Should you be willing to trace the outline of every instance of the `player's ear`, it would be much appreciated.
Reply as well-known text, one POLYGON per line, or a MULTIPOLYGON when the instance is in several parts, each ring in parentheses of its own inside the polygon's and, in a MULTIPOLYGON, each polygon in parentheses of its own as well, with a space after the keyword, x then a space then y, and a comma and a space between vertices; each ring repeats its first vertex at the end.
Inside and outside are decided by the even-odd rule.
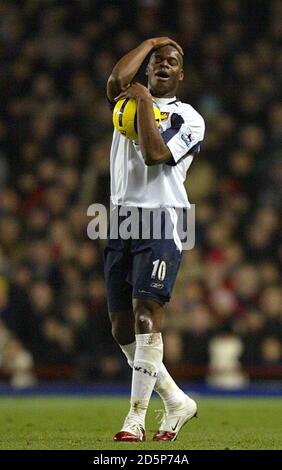
POLYGON ((145 71, 145 75, 148 76, 149 74, 148 64, 145 71))
POLYGON ((183 81, 184 77, 184 71, 182 68, 179 75, 179 81, 183 81))

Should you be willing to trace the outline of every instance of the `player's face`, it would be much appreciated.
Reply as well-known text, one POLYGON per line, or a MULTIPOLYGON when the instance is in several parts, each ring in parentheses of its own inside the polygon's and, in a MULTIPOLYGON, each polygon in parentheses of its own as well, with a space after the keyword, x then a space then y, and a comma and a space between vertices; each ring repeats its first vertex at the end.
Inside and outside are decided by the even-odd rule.
POLYGON ((164 47, 157 49, 152 55, 146 70, 146 75, 148 75, 148 87, 152 95, 156 97, 170 97, 175 96, 179 81, 183 80, 184 75, 182 65, 182 58, 177 50, 170 46, 164 46, 164 47))

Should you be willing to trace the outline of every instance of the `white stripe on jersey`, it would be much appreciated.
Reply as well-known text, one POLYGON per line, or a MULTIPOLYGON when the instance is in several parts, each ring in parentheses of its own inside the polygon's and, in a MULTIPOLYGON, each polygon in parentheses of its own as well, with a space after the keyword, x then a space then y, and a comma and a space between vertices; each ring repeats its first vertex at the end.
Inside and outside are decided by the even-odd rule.
POLYGON ((190 207, 184 184, 187 172, 194 157, 189 153, 203 140, 205 128, 204 120, 200 114, 191 106, 178 100, 174 98, 154 98, 160 108, 162 115, 162 123, 160 129, 163 137, 173 156, 172 162, 150 166, 145 165, 138 143, 130 141, 114 129, 111 151, 111 202, 115 205, 133 206, 149 208, 166 207, 190 207))
POLYGON ((176 245, 180 252, 182 252, 182 243, 179 236, 177 229, 177 227, 178 217, 174 208, 169 208, 166 210, 168 210, 170 215, 173 226, 173 235, 174 241, 176 245))

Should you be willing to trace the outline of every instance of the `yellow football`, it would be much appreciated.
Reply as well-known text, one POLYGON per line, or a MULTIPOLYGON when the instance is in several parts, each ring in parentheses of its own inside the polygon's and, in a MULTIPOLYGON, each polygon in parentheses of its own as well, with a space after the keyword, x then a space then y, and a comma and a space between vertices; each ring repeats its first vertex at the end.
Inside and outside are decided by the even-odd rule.
MULTIPOLYGON (((138 140, 137 125, 137 107, 136 100, 131 98, 126 98, 118 101, 115 106, 113 113, 113 122, 115 129, 127 138, 131 140, 138 140)), ((154 111, 156 124, 159 128, 161 121, 161 113, 159 108, 156 102, 152 101, 153 111, 154 111)))

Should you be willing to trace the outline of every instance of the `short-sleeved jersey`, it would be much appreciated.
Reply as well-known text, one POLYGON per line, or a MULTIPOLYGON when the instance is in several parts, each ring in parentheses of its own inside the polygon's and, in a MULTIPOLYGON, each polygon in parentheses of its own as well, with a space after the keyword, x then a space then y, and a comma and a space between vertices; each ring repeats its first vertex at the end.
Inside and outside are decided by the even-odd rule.
POLYGON ((164 141, 171 151, 172 159, 166 163, 149 166, 145 164, 138 142, 132 142, 114 129, 111 151, 111 202, 115 205, 143 207, 147 208, 170 207, 190 207, 184 183, 187 171, 192 163, 193 157, 199 150, 200 145, 204 137, 205 126, 203 118, 191 105, 182 102, 175 98, 154 98, 161 111, 161 122, 160 131, 164 141))

